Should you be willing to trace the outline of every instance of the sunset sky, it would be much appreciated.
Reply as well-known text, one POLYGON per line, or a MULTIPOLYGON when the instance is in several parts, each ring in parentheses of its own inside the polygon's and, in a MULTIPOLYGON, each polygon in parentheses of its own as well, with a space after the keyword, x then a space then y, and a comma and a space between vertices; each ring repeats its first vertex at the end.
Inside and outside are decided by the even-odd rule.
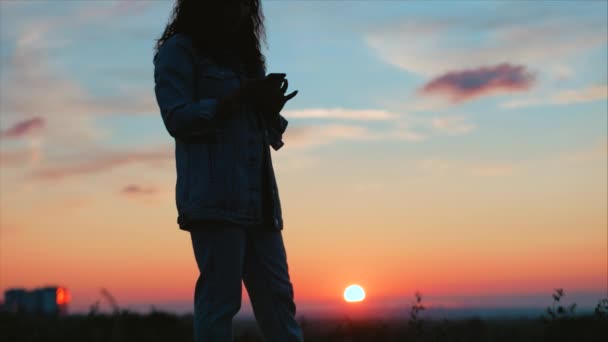
MULTIPOLYGON (((289 121, 282 150, 271 150, 283 208, 284 237, 297 305, 303 310, 390 305, 408 307, 419 289, 426 304, 440 306, 548 306, 554 288, 563 287, 568 298, 589 307, 608 294, 607 205, 608 1, 262 1, 266 19, 268 72, 286 72, 291 90, 300 92, 281 112, 289 121), (352 283, 364 287, 367 299, 359 304, 344 304, 343 290, 352 283)), ((174 1, 0 1, 0 289, 63 285, 72 291, 71 312, 85 311, 97 300, 106 305, 99 291, 104 286, 122 306, 146 310, 151 305, 171 311, 191 311, 194 286, 198 273, 188 232, 179 230, 176 222, 174 141, 164 127, 155 97, 152 58, 154 44, 166 25, 174 1)), ((249 304, 244 290, 244 312, 249 304)))

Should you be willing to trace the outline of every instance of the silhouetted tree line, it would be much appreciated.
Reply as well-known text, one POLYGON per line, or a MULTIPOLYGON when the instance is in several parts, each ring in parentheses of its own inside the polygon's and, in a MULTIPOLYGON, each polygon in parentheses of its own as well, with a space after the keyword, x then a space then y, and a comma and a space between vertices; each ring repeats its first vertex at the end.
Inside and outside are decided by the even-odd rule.
MULTIPOLYGON (((608 297, 600 300, 592 314, 576 314, 576 303, 564 304, 564 289, 555 289, 552 303, 538 319, 482 319, 478 317, 450 320, 444 318, 440 320, 424 319, 421 314, 425 309, 420 291, 414 294, 415 300, 410 309, 409 319, 400 321, 366 320, 368 321, 347 319, 328 321, 301 318, 300 322, 305 334, 306 341, 325 341, 330 342, 353 341, 397 341, 401 342, 414 341, 512 342, 517 341, 565 341, 588 342, 603 341, 608 334, 608 297)), ((154 308, 147 314, 138 314, 113 306, 114 314, 100 314, 97 302, 87 314, 64 316, 37 316, 0 313, 0 332, 3 341, 21 341, 68 342, 72 341, 109 342, 135 341, 139 342, 172 341, 192 341, 192 315, 180 316, 159 311, 154 308)), ((235 333, 237 342, 263 341, 255 324, 236 324, 237 329, 235 333)))

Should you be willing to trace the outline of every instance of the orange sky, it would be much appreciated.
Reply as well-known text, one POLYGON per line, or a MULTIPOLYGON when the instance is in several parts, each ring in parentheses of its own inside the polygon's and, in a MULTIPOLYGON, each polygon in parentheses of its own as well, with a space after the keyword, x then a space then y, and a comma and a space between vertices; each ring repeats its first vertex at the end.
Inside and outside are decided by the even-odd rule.
MULTIPOLYGON (((430 175, 406 177, 392 187, 362 192, 337 183, 308 184, 306 192, 297 180, 302 173, 281 167, 281 153, 276 153, 280 186, 285 206, 285 238, 291 275, 298 300, 305 302, 319 300, 340 301, 344 288, 351 283, 361 284, 366 289, 369 302, 376 297, 407 297, 417 290, 434 295, 547 293, 547 299, 554 287, 563 287, 570 291, 603 291, 606 278, 606 182, 599 176, 606 170, 601 161, 564 165, 559 176, 535 177, 533 165, 527 173, 500 180, 446 175, 430 175), (581 173, 576 181, 568 178, 573 171, 581 173)), ((61 184, 62 193, 82 193, 79 201, 53 199, 54 182, 13 192, 10 201, 2 197, 2 211, 18 223, 2 231, 1 252, 2 286, 34 287, 49 283, 64 285, 71 289, 76 307, 86 307, 99 297, 97 288, 106 287, 122 302, 160 302, 189 298, 197 276, 188 233, 177 230, 174 222, 171 192, 149 201, 126 199, 117 204, 116 195, 105 193, 93 186, 82 189, 82 179, 61 184)), ((319 170, 306 171, 308 177, 333 178, 319 170)), ((137 168, 124 171, 137 174, 137 168)))

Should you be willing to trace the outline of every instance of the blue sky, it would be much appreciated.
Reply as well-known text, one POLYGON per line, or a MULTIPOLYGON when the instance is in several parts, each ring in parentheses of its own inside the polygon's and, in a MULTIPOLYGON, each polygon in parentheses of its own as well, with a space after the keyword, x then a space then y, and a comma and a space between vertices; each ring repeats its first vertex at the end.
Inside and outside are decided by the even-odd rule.
MULTIPOLYGON (((320 108, 364 109, 390 111, 402 117, 399 122, 408 124, 412 133, 427 137, 431 118, 462 115, 463 124, 483 128, 470 130, 471 134, 490 134, 498 138, 496 128, 515 134, 523 130, 530 139, 549 129, 563 132, 546 143, 553 148, 564 134, 576 134, 580 143, 587 143, 603 136, 596 123, 602 119, 603 100, 574 106, 529 106, 506 110, 500 106, 522 98, 536 100, 560 91, 581 91, 586 87, 605 84, 607 53, 600 34, 605 33, 605 2, 527 2, 523 5, 510 2, 455 1, 264 1, 269 47, 266 52, 269 71, 288 72, 291 88, 300 90, 298 97, 288 104, 290 110, 320 108), (502 62, 521 64, 538 74, 534 87, 526 92, 504 92, 496 96, 483 96, 448 108, 412 109, 421 100, 412 94, 432 78, 450 70, 496 65, 502 62), (495 38, 513 28, 517 24, 531 37, 542 31, 544 36, 517 46, 516 41, 495 38), (397 61, 408 51, 421 62, 397 61), (599 114, 573 115, 572 110, 599 114), (531 45, 543 41, 547 47, 531 45), (470 52, 471 62, 465 63, 470 52), (581 127, 574 132, 569 128, 581 127)), ((4 22, 2 54, 12 53, 15 36, 21 30, 47 24, 50 28, 44 39, 49 46, 47 63, 60 75, 65 75, 89 93, 99 97, 126 96, 133 91, 143 95, 152 85, 152 65, 149 57, 153 40, 162 31, 172 5, 172 1, 52 1, 30 1, 20 4, 3 3, 4 22)), ((142 118, 133 114, 152 114, 154 107, 126 108, 95 120, 95 124, 115 132, 107 142, 118 143, 128 135, 119 133, 134 126, 142 128, 142 134, 162 135, 153 114, 142 118)), ((306 125, 320 122, 310 118, 302 118, 293 123, 306 125)), ((16 121, 15 116, 4 114, 4 127, 16 121)), ((366 122, 371 127, 386 128, 386 122, 366 122)), ((128 139, 140 139, 135 134, 128 139)))

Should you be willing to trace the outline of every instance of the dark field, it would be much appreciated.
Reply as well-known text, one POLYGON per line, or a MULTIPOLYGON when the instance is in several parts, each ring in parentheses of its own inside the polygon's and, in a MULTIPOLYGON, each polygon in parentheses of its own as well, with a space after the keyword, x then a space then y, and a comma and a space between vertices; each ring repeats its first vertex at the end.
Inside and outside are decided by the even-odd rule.
MULTIPOLYGON (((556 319, 540 318, 536 320, 530 319, 503 320, 474 318, 453 320, 383 321, 357 321, 346 318, 342 320, 324 320, 300 319, 306 341, 503 341, 605 341, 608 334, 608 322, 605 318, 589 315, 556 319)), ((179 316, 162 312, 152 312, 148 314, 139 314, 123 311, 112 315, 95 314, 91 315, 75 315, 63 317, 37 317, 0 313, 0 340, 5 341, 42 341, 47 342, 94 341, 192 341, 192 315, 179 316)), ((236 341, 262 341, 254 321, 235 321, 235 331, 236 341)))

